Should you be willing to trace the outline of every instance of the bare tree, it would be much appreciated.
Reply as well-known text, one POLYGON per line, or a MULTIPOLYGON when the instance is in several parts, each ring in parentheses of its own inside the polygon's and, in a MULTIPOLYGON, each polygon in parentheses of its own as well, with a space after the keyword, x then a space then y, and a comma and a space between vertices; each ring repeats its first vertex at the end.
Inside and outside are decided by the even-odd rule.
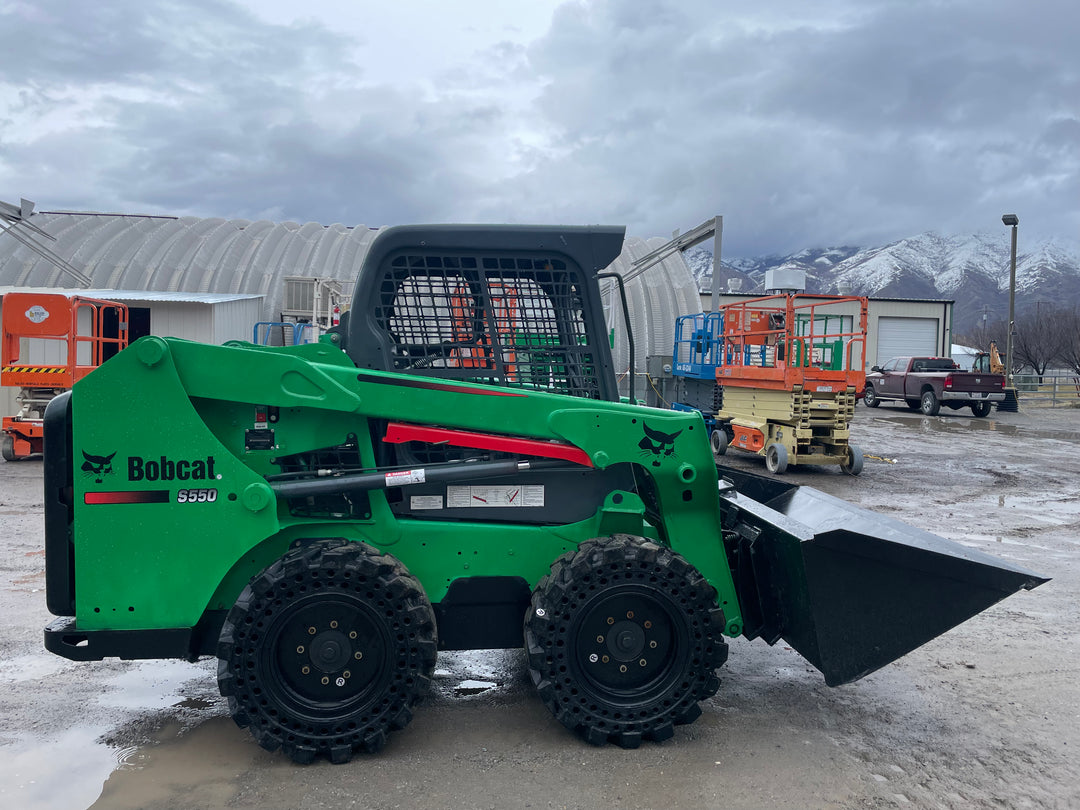
POLYGON ((1064 366, 1080 375, 1080 306, 1075 306, 1071 308, 1061 308, 1057 317, 1057 327, 1061 333, 1061 346, 1057 360, 1064 366))
POLYGON ((1004 355, 1006 343, 1007 325, 1005 319, 998 318, 994 320, 989 320, 985 317, 974 324, 968 331, 956 336, 956 342, 983 352, 989 352, 991 342, 996 343, 1000 353, 1004 355))
POLYGON ((1065 340, 1065 336, 1059 325, 1068 309, 1047 304, 1039 303, 1034 306, 1030 306, 1018 314, 1015 323, 1015 334, 1013 343, 1014 365, 1030 366, 1037 375, 1042 377, 1051 363, 1060 356, 1065 340))

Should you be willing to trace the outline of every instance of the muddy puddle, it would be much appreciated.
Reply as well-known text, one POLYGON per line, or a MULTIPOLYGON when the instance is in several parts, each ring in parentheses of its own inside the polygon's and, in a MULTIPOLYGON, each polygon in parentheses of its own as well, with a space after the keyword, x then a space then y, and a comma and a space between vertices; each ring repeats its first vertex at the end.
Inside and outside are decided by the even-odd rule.
MULTIPOLYGON (((49 739, 20 738, 0 765, 0 806, 30 810, 83 810, 131 810, 162 807, 224 807, 232 803, 248 770, 295 767, 283 757, 259 749, 247 730, 239 729, 227 715, 209 667, 177 661, 146 661, 112 677, 87 713, 131 717, 125 722, 85 723, 49 739)), ((520 651, 472 651, 441 654, 426 706, 448 706, 472 701, 502 703, 528 688, 520 651)), ((57 657, 32 655, 0 662, 0 678, 26 684, 52 678, 71 664, 57 657)))
POLYGON ((1057 440, 1068 442, 1080 442, 1080 431, 1034 425, 1016 425, 991 417, 982 419, 944 412, 940 417, 930 417, 915 415, 899 415, 890 414, 871 417, 877 422, 899 424, 914 427, 930 433, 953 435, 969 434, 973 431, 980 431, 1024 438, 1057 440))
POLYGON ((5 752, 3 771, 7 774, 0 786, 0 806, 23 810, 55 810, 59 808, 86 808, 101 794, 103 780, 122 764, 122 760, 131 751, 114 749, 94 743, 107 729, 103 727, 82 726, 70 730, 46 744, 23 746, 5 752))
MULTIPOLYGON (((133 665, 104 684, 102 693, 78 709, 86 720, 58 734, 50 733, 48 717, 17 718, 23 733, 4 742, 13 742, 0 760, 0 806, 25 810, 81 810, 92 805, 101 795, 109 776, 141 769, 146 752, 221 708, 212 698, 185 696, 188 683, 202 684, 207 675, 201 667, 180 661, 148 661, 133 665), (26 727, 42 727, 40 734, 26 734, 26 727), (125 716, 135 718, 124 723, 125 716)), ((35 654, 0 661, 0 679, 24 689, 36 689, 63 677, 74 665, 60 657, 35 654)))
POLYGON ((247 732, 238 728, 229 717, 215 717, 188 731, 174 720, 156 732, 150 744, 129 751, 98 789, 99 796, 87 805, 94 810, 141 810, 145 808, 177 806, 178 797, 183 797, 183 807, 227 807, 239 789, 238 778, 258 763, 273 768, 276 759, 281 759, 280 767, 289 767, 283 759, 274 757, 258 747, 247 732))

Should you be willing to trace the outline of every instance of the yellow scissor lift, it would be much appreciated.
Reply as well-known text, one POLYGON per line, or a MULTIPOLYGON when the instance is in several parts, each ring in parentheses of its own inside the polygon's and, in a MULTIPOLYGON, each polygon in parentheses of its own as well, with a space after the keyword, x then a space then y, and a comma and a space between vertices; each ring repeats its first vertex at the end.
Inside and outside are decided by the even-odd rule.
POLYGON ((717 455, 732 447, 764 456, 768 471, 782 474, 789 465, 839 465, 847 474, 859 474, 864 458, 858 447, 849 443, 849 427, 858 395, 865 383, 865 344, 867 320, 867 298, 850 296, 799 295, 784 293, 721 306, 710 342, 696 344, 706 353, 700 359, 715 366, 715 378, 722 393, 713 420, 712 444, 717 455))

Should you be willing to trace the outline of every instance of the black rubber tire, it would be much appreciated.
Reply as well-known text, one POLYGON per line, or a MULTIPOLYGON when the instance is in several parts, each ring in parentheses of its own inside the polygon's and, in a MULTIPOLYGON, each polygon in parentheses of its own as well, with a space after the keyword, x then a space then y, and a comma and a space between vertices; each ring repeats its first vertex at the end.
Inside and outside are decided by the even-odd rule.
POLYGON ((710 435, 710 444, 713 454, 717 456, 721 456, 725 455, 729 445, 729 439, 725 427, 721 425, 717 425, 710 435))
POLYGON ((862 451, 858 446, 849 444, 847 449, 846 460, 840 466, 842 471, 847 474, 855 476, 860 474, 864 465, 864 457, 862 451))
POLYGON ((933 390, 927 390, 922 393, 920 400, 920 411, 927 416, 933 416, 938 414, 940 409, 940 402, 933 390))
POLYGON ((864 404, 868 407, 875 408, 879 406, 880 402, 872 385, 868 384, 865 389, 863 398, 864 404))
POLYGON ((765 459, 767 469, 770 473, 778 475, 783 474, 789 465, 787 448, 781 444, 773 443, 766 448, 765 459))
POLYGON ((562 555, 535 589, 524 627, 529 673, 542 701, 562 724, 592 744, 601 745, 610 741, 624 748, 637 748, 643 740, 661 741, 672 737, 675 725, 693 722, 702 712, 697 702, 715 694, 720 684, 714 670, 726 661, 728 650, 723 637, 725 622, 715 589, 684 558, 669 549, 637 537, 617 536, 587 541, 576 551, 562 555))
POLYGON ((436 625, 433 611, 418 581, 394 558, 364 544, 339 539, 315 542, 288 552, 245 587, 224 623, 217 650, 219 688, 237 725, 248 728, 262 748, 272 751, 280 748, 297 763, 307 763, 322 755, 334 763, 348 762, 356 751, 375 752, 383 746, 390 731, 403 728, 412 719, 412 707, 427 693, 436 658, 436 625))
POLYGON ((974 416, 980 418, 988 416, 991 410, 991 402, 987 401, 982 401, 980 402, 973 402, 970 407, 974 416))
POLYGON ((14 446, 14 438, 6 433, 0 434, 0 454, 6 462, 14 462, 21 459, 15 455, 14 446))
POLYGON ((909 409, 913 411, 918 411, 921 406, 920 400, 916 399, 906 399, 905 401, 909 409))

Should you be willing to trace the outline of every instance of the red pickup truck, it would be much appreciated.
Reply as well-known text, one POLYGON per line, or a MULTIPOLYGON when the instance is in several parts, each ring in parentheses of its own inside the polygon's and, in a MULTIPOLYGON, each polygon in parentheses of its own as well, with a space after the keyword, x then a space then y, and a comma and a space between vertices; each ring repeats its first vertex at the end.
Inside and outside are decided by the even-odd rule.
POLYGON ((990 412, 991 404, 1005 400, 1005 376, 1000 374, 961 371, 958 365, 949 357, 894 357, 881 366, 874 365, 867 376, 863 400, 868 407, 877 407, 882 400, 904 401, 912 410, 919 410, 927 416, 936 415, 942 405, 955 410, 969 406, 976 417, 985 417, 990 412))

